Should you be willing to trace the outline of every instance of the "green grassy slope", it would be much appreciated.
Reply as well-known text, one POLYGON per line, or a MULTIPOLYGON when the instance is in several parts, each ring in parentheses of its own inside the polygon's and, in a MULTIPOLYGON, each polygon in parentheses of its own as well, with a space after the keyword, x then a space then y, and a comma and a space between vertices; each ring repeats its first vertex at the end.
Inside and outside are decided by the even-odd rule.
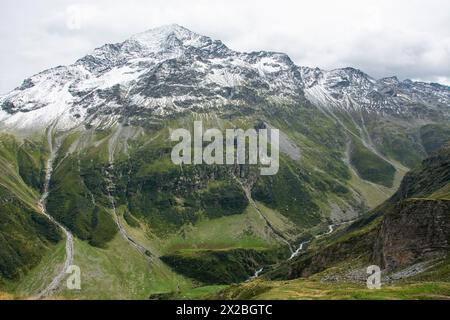
POLYGON ((234 299, 277 300, 406 300, 423 300, 444 299, 446 300, 450 298, 450 283, 446 282, 426 282, 406 284, 387 285, 378 290, 369 290, 364 284, 346 283, 327 283, 302 279, 287 281, 255 281, 236 287, 232 286, 217 293, 205 293, 204 298, 234 299))
POLYGON ((46 155, 45 147, 38 143, 30 140, 19 141, 12 136, 1 134, 0 139, 0 168, 2 172, 0 180, 0 287, 9 287, 11 281, 20 281, 28 271, 38 264, 41 260, 62 238, 58 229, 42 215, 38 212, 37 205, 42 179, 43 165, 46 155))
POLYGON ((394 180, 396 170, 394 166, 377 156, 360 142, 353 139, 350 154, 350 162, 357 171, 360 177, 365 180, 388 187, 392 187, 394 180))

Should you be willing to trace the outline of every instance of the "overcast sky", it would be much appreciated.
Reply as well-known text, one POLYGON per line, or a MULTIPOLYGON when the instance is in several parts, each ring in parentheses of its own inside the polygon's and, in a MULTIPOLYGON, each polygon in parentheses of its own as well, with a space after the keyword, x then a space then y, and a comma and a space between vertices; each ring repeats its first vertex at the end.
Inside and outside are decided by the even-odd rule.
POLYGON ((450 84, 450 1, 446 0, 290 0, 222 0, 129 0, 125 1, 103 0, 0 0, 0 93, 6 93, 21 83, 24 78, 53 66, 69 64, 105 43, 121 42, 133 34, 165 24, 178 23, 196 32, 222 41, 232 49, 240 51, 272 50, 287 53, 297 64, 328 69, 350 66, 359 68, 376 78, 395 75, 402 79, 408 78, 450 84))

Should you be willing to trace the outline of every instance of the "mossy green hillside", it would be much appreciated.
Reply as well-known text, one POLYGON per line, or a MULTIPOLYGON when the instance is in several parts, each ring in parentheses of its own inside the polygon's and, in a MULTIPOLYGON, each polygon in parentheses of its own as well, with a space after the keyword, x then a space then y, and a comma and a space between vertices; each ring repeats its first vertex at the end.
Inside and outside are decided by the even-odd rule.
POLYGON ((50 187, 50 192, 47 203, 47 212, 53 216, 74 232, 77 237, 83 240, 88 240, 93 246, 103 246, 114 237, 117 229, 113 219, 101 202, 94 199, 100 199, 100 197, 95 198, 93 183, 98 189, 105 188, 104 177, 101 173, 100 169, 89 165, 81 166, 78 158, 70 156, 59 163, 52 176, 50 187), (92 190, 88 189, 87 183, 90 183, 92 190))
POLYGON ((46 152, 46 148, 39 141, 25 140, 20 141, 12 136, 3 134, 0 137, 0 166, 2 173, 0 181, 0 286, 5 286, 12 281, 20 281, 33 267, 37 265, 50 249, 63 238, 56 226, 38 212, 37 204, 42 183, 41 179, 46 152))
POLYGON ((261 268, 261 266, 271 264, 282 257, 282 251, 273 251, 265 249, 238 249, 216 250, 183 249, 170 255, 162 256, 161 259, 175 270, 176 272, 206 284, 225 284, 242 282, 252 276, 256 270, 261 268))
POLYGON ((380 290, 369 290, 365 284, 324 282, 301 279, 287 281, 270 281, 258 280, 235 286, 231 286, 214 294, 207 294, 203 297, 212 299, 267 300, 275 299, 276 300, 434 300, 449 299, 450 285, 448 282, 430 282, 395 284, 384 285, 380 290))
POLYGON ((148 259, 137 251, 131 248, 129 244, 119 233, 115 235, 106 248, 93 247, 87 241, 75 240, 74 264, 80 267, 81 273, 81 290, 70 290, 63 286, 53 296, 69 299, 148 299, 150 295, 162 292, 176 292, 178 287, 181 290, 186 290, 192 287, 191 281, 175 273, 159 260, 149 263, 148 259))
POLYGON ((357 171, 361 178, 390 188, 393 184, 396 170, 394 166, 389 163, 375 154, 370 150, 364 146, 361 142, 354 139, 351 144, 350 159, 351 164, 357 171))

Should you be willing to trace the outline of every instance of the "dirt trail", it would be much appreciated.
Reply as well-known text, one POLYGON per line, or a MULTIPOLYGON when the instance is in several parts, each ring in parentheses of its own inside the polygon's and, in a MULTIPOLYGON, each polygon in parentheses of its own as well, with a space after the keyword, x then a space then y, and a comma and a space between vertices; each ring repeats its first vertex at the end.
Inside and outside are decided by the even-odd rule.
POLYGON ((66 239, 66 258, 62 269, 53 279, 49 285, 35 296, 38 299, 42 299, 49 295, 57 289, 62 281, 65 277, 68 269, 73 263, 73 254, 74 250, 73 237, 72 233, 64 226, 57 221, 50 215, 47 212, 46 207, 46 203, 49 193, 49 186, 53 171, 54 160, 56 159, 57 153, 61 143, 57 141, 55 146, 53 145, 52 132, 53 130, 49 129, 48 136, 48 143, 50 151, 49 157, 47 161, 47 166, 44 185, 44 191, 38 202, 38 206, 42 214, 61 229, 65 235, 66 239))

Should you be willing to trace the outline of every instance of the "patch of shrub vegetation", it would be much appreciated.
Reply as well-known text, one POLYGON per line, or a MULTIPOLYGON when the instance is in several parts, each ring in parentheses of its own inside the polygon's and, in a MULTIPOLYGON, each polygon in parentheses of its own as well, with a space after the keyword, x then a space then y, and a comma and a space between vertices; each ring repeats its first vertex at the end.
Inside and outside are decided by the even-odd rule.
POLYGON ((422 143, 428 155, 432 154, 435 151, 439 149, 443 146, 450 141, 450 126, 447 126, 435 124, 430 124, 424 126, 420 128, 420 134, 422 143))
POLYGON ((320 223, 320 209, 313 199, 309 191, 310 188, 308 182, 313 183, 318 183, 318 180, 312 181, 303 171, 298 168, 292 168, 285 161, 280 167, 279 171, 276 175, 270 176, 263 176, 259 178, 252 191, 253 198, 261 202, 268 207, 272 209, 277 210, 298 225, 307 226, 312 226, 320 223))
POLYGON ((125 211, 123 215, 124 219, 129 226, 135 228, 139 227, 140 224, 139 224, 138 220, 134 217, 126 210, 125 211))
POLYGON ((388 187, 392 187, 395 175, 396 169, 389 163, 372 152, 368 149, 361 143, 359 141, 353 140, 350 155, 350 161, 357 171, 359 176, 363 179, 388 187))
POLYGON ((245 249, 232 249, 228 250, 185 250, 169 255, 160 258, 177 272, 191 278, 206 284, 226 284, 242 282, 254 274, 256 270, 261 268, 261 266, 274 263, 277 259, 277 254, 273 251, 267 250, 245 249))
POLYGON ((175 232, 185 224, 197 222, 202 217, 214 218, 243 213, 249 204, 240 186, 231 178, 228 166, 216 165, 188 165, 178 166, 173 164, 170 159, 171 148, 163 146, 146 146, 132 154, 129 161, 118 163, 116 167, 115 176, 119 177, 116 181, 118 203, 126 206, 129 213, 137 217, 141 217, 146 220, 154 231, 161 234, 175 232))
POLYGON ((98 203, 93 201, 94 194, 87 187, 83 177, 89 177, 89 184, 95 191, 101 193, 104 188, 104 176, 100 174, 100 169, 92 167, 86 166, 80 169, 78 160, 72 157, 68 157, 59 164, 52 177, 50 185, 50 192, 47 203, 47 211, 59 221, 69 228, 78 238, 89 241, 90 244, 99 247, 105 247, 108 242, 113 239, 117 231, 117 228, 111 215, 98 203))
POLYGON ((219 217, 243 213, 248 203, 248 202, 241 188, 235 184, 231 183, 229 180, 209 187, 204 190, 200 190, 198 196, 200 200, 199 202, 209 218, 219 218, 219 217))
POLYGON ((25 273, 37 264, 48 249, 49 246, 58 242, 62 239, 62 235, 57 227, 47 219, 31 209, 27 208, 8 191, 0 186, 0 279, 6 279, 13 280, 18 279, 25 273))
POLYGON ((43 158, 43 150, 30 143, 26 141, 17 151, 17 157, 18 171, 21 177, 26 184, 37 191, 41 190, 44 182, 45 176, 45 162, 43 158))

